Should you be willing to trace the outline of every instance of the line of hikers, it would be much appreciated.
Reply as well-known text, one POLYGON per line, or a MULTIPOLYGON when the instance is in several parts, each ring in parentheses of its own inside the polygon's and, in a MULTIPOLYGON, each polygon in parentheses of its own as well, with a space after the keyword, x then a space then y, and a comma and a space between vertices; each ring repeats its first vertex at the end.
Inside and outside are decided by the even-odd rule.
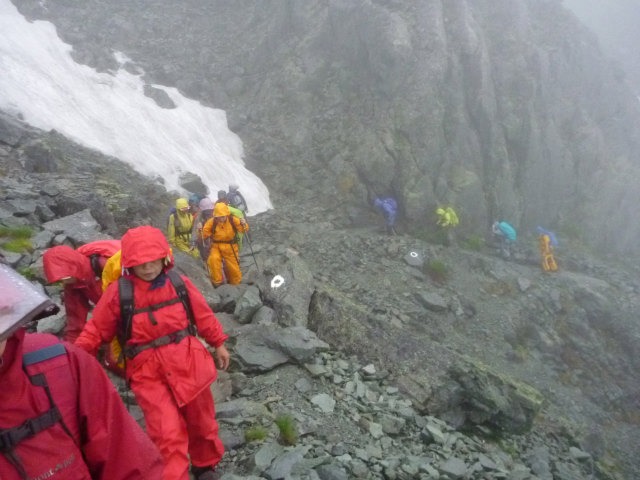
MULTIPOLYGON (((517 231, 511 224, 504 220, 496 220, 491 227, 493 239, 498 245, 501 256, 506 259, 512 257, 517 238, 517 231)), ((558 246, 558 242, 553 232, 538 226, 537 230, 542 269, 546 272, 555 272, 558 268, 553 249, 558 246)), ((373 208, 384 216, 386 234, 397 235, 396 222, 398 215, 398 202, 392 196, 374 196, 372 203, 373 208)), ((447 245, 455 244, 454 229, 459 223, 459 219, 455 210, 450 206, 438 206, 435 211, 437 219, 435 223, 445 231, 447 245)))
MULTIPOLYGON (((15 325, 5 331, 0 359, 0 376, 7 389, 38 397, 44 392, 47 403, 25 401, 22 408, 12 408, 13 401, 0 395, 0 471, 6 479, 40 478, 52 469, 60 479, 103 479, 155 478, 167 480, 189 480, 189 471, 199 480, 218 478, 215 469, 225 449, 219 437, 211 386, 217 375, 216 366, 226 371, 231 357, 224 345, 227 335, 202 294, 188 278, 172 271, 174 263, 172 249, 162 231, 149 225, 128 229, 121 239, 91 242, 76 249, 63 245, 48 248, 43 257, 45 275, 49 283, 61 282, 67 319, 62 342, 49 335, 27 335, 15 325), (96 357, 102 344, 108 344, 103 364, 125 378, 143 412, 149 443, 129 416, 106 376, 96 374, 94 365, 82 350, 96 357), (55 355, 35 353, 38 365, 36 370, 45 372, 45 381, 58 382, 61 374, 74 385, 69 392, 59 393, 56 384, 45 388, 16 373, 6 378, 5 371, 10 364, 12 373, 25 369, 19 350, 40 352, 41 346, 55 348, 55 355), (213 358, 196 334, 214 349, 213 358), (49 370, 63 368, 63 372, 48 374, 49 370), (124 434, 128 441, 116 445, 124 434), (28 433, 23 433, 25 422, 29 424, 28 433), (95 395, 104 395, 104 399, 96 400, 95 395), (52 412, 63 411, 62 418, 52 412), (95 305, 88 321, 91 304, 95 305)), ((16 311, 16 304, 8 302, 6 309, 0 304, 0 335, 5 322, 5 312, 16 311)), ((10 282, 5 277, 18 275, 7 267, 0 271, 0 286, 10 282)))
MULTIPOLYGON (((52 335, 25 333, 25 324, 60 310, 40 290, 0 260, 0 383, 0 471, 3 480, 46 478, 54 477, 63 480, 158 478, 166 480, 188 480, 190 471, 197 480, 209 480, 219 477, 215 470, 225 451, 218 434, 214 401, 210 388, 220 369, 227 370, 231 358, 224 344, 228 337, 202 294, 187 277, 175 273, 172 248, 162 231, 149 225, 129 229, 120 240, 95 241, 74 249, 64 244, 47 249, 42 259, 47 282, 62 284, 67 321, 62 342, 52 335), (104 343, 110 345, 103 361, 107 367, 125 377, 145 418, 146 435, 130 415, 95 357, 104 343), (213 348, 213 357, 196 335, 213 348), (92 318, 87 321, 93 303, 92 318)), ((221 191, 215 204, 205 197, 198 201, 202 237, 189 240, 187 251, 193 251, 198 238, 211 239, 208 261, 214 285, 223 281, 222 262, 237 260, 238 244, 231 235, 248 230, 245 219, 233 215, 221 191)), ((557 242, 554 233, 538 227, 544 271, 557 270, 552 254, 557 242)), ((505 221, 493 223, 493 232, 508 245, 516 242, 516 230, 505 221)), ((449 229, 460 222, 454 210, 449 207, 437 211, 439 225, 449 229)), ((226 265, 229 282, 242 280, 226 265)), ((176 203, 177 212, 185 206, 181 200, 176 203)))
POLYGON ((213 286, 241 283, 242 277, 238 260, 242 235, 249 229, 245 217, 247 204, 236 186, 231 186, 229 193, 220 190, 215 204, 206 198, 179 199, 169 221, 166 236, 156 227, 145 226, 129 229, 120 240, 100 240, 74 248, 63 244, 49 249, 42 255, 46 282, 62 284, 66 321, 61 344, 55 336, 25 333, 23 325, 35 316, 21 314, 20 296, 6 297, 11 283, 30 284, 7 265, 0 265, 0 284, 3 294, 0 304, 0 377, 4 388, 0 395, 0 471, 3 479, 55 478, 80 480, 92 478, 188 480, 190 471, 197 480, 219 478, 215 470, 225 451, 218 434, 213 397, 210 388, 217 375, 216 366, 226 371, 231 357, 224 345, 227 335, 202 294, 188 278, 173 271, 173 247, 206 260, 213 286), (104 343, 108 347, 100 354, 103 365, 126 379, 145 417, 146 435, 129 415, 112 385, 94 358, 104 343), (196 335, 204 339, 214 350, 215 360, 196 335), (17 393, 25 397, 18 408, 14 403, 17 393), (45 375, 34 381, 32 371, 45 375))
POLYGON ((196 258, 200 257, 208 270, 212 284, 216 287, 222 284, 225 279, 230 284, 240 284, 242 277, 239 261, 239 255, 242 249, 244 236, 250 229, 245 217, 248 212, 246 201, 235 185, 230 185, 229 192, 219 191, 215 204, 210 198, 193 195, 189 198, 177 198, 175 208, 169 215, 167 227, 167 237, 171 246, 196 258))

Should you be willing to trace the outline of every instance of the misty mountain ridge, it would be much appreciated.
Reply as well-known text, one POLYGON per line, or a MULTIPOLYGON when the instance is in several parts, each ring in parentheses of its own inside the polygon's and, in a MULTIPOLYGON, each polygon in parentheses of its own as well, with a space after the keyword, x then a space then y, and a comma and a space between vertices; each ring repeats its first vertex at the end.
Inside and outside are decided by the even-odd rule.
POLYGON ((149 83, 176 87, 187 96, 226 110, 231 128, 244 141, 246 165, 266 182, 272 195, 320 202, 336 194, 350 207, 366 207, 368 190, 397 196, 406 219, 412 232, 431 222, 436 205, 452 203, 465 219, 459 227, 464 237, 484 232, 496 218, 506 218, 522 232, 533 232, 539 224, 605 252, 637 253, 638 226, 631 222, 640 197, 638 176, 640 104, 600 51, 593 35, 556 1, 470 2, 317 2, 269 4, 191 1, 182 2, 180 10, 160 1, 151 10, 134 4, 94 6, 89 13, 85 7, 25 1, 17 6, 29 17, 53 20, 62 39, 74 45, 73 58, 104 71, 116 66, 112 51, 121 51, 142 68, 149 83))

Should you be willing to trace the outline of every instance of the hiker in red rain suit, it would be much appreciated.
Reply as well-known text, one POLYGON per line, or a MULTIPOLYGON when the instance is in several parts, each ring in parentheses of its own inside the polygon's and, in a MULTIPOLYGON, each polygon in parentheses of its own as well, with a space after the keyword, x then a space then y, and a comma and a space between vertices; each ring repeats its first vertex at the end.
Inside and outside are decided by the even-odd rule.
POLYGON ((7 266, 0 264, 0 292, 12 292, 10 303, 4 295, 0 315, 0 479, 6 480, 44 479, 71 480, 155 480, 162 476, 162 461, 157 448, 127 411, 117 392, 96 360, 80 349, 46 334, 26 334, 22 326, 25 322, 46 316, 52 305, 44 294, 29 289, 30 284, 7 266))
POLYGON ((44 252, 43 259, 44 273, 49 283, 62 282, 64 286, 63 298, 66 314, 66 324, 64 334, 64 339, 70 342, 75 341, 85 325, 91 306, 97 303, 102 294, 101 283, 101 271, 108 258, 117 252, 120 248, 120 240, 102 240, 83 245, 76 250, 66 245, 55 246, 44 252), (90 256, 96 254, 94 267, 90 256))
MULTIPOLYGON (((199 339, 187 332, 189 321, 185 308, 179 300, 175 289, 167 274, 173 263, 169 245, 162 232, 155 227, 143 226, 128 230, 122 238, 122 265, 126 270, 124 275, 133 285, 134 310, 130 337, 125 341, 126 376, 144 414, 147 432, 159 448, 165 462, 163 480, 189 480, 189 457, 192 464, 192 471, 198 480, 215 478, 213 470, 222 458, 224 448, 219 436, 210 384, 216 379, 217 373, 212 356, 199 339)), ((101 343, 109 342, 116 335, 121 316, 119 281, 109 286, 95 308, 92 318, 87 324, 75 344, 95 355, 101 343)), ((188 293, 198 334, 210 345, 214 346, 219 368, 226 369, 229 364, 229 354, 224 345, 227 336, 203 296, 188 278, 182 277, 188 293)))

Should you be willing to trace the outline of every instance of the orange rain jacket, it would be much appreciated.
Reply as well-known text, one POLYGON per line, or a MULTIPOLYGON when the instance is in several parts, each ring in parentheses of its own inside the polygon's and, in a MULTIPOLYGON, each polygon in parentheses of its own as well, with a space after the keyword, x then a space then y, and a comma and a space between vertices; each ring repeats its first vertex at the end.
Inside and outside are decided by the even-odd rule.
POLYGON ((222 202, 217 202, 214 207, 213 217, 208 220, 204 225, 202 234, 204 239, 211 239, 211 247, 207 263, 208 263, 211 279, 214 286, 222 284, 224 279, 223 272, 223 259, 225 264, 224 271, 227 275, 228 284, 240 284, 242 279, 242 275, 239 263, 239 250, 236 237, 236 233, 244 233, 248 231, 249 227, 247 223, 242 224, 240 219, 232 215, 228 206, 222 202), (227 217, 227 221, 220 223, 215 222, 215 217, 227 217))

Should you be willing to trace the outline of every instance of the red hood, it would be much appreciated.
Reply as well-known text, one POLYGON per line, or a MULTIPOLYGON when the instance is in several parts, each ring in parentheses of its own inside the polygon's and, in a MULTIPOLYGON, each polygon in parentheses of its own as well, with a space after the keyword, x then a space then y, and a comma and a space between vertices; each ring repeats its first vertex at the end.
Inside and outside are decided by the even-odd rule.
POLYGON ((120 240, 111 239, 107 240, 100 240, 88 243, 81 246, 76 249, 81 254, 88 257, 95 254, 105 257, 110 257, 112 256, 121 249, 121 244, 120 240))
POLYGON ((123 236, 121 241, 122 245, 121 263, 124 268, 128 268, 148 262, 169 257, 170 263, 167 268, 173 267, 173 257, 168 243, 162 231, 152 226, 143 226, 129 229, 123 236))
POLYGON ((74 277, 84 284, 93 281, 95 275, 91 267, 90 260, 85 256, 66 245, 51 247, 43 254, 43 263, 45 275, 49 283, 57 282, 66 277, 74 277))

